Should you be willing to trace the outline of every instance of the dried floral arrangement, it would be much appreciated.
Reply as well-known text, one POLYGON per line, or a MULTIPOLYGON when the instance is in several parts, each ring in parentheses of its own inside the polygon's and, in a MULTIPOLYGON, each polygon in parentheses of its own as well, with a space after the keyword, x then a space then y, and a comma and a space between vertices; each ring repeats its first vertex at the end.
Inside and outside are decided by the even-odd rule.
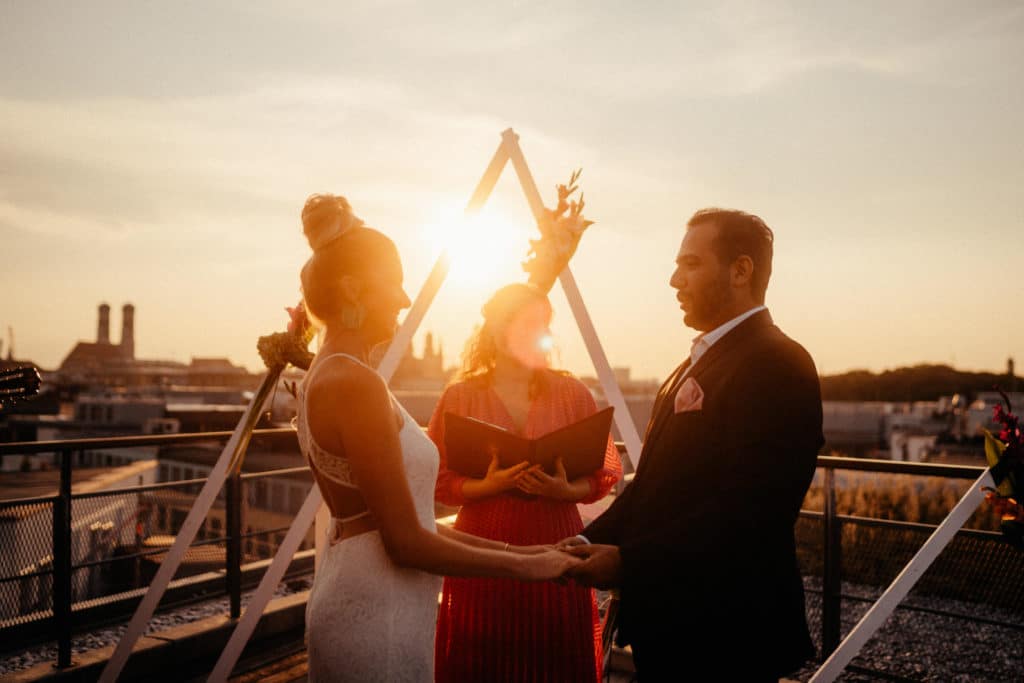
POLYGON ((527 261, 523 263, 523 268, 529 275, 529 282, 543 291, 548 291, 574 254, 583 233, 594 221, 586 220, 582 214, 585 204, 582 191, 578 201, 571 199, 579 188, 577 184, 582 170, 578 169, 572 173, 568 183, 557 185, 558 202, 554 209, 545 209, 545 215, 537 222, 542 237, 530 241, 530 248, 527 261))

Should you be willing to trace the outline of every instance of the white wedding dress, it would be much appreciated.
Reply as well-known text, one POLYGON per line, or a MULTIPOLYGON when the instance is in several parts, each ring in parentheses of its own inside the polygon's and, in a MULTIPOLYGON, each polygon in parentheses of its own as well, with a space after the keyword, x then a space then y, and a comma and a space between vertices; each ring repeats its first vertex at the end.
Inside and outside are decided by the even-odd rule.
MULTIPOLYGON (((306 609, 309 681, 405 682, 430 683, 434 679, 433 662, 436 619, 441 577, 395 565, 386 553, 379 531, 370 531, 325 547, 306 609)), ((399 434, 407 483, 413 498, 419 524, 435 533, 434 492, 438 468, 438 449, 406 411, 391 397, 404 419, 399 434)), ((318 367, 331 358, 341 357, 361 365, 360 361, 343 353, 316 359, 300 387, 297 429, 299 444, 327 501, 331 503, 330 489, 358 488, 346 460, 319 447, 311 435, 306 416, 306 385, 318 367)), ((342 522, 370 514, 366 511, 340 518, 342 522)))

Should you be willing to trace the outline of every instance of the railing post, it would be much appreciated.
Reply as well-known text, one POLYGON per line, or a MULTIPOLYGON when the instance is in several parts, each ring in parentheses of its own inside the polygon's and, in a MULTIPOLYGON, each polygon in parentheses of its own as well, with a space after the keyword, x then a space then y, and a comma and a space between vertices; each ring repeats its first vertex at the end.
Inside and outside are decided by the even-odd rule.
POLYGON ((241 531, 242 527, 241 514, 242 485, 240 476, 238 472, 233 472, 227 479, 225 488, 226 518, 226 589, 229 595, 230 603, 230 619, 238 619, 240 615, 241 581, 241 550, 242 546, 241 531))
POLYGON ((841 521, 837 518, 835 482, 835 469, 827 466, 824 470, 824 556, 822 602, 822 660, 826 659, 838 646, 840 639, 841 607, 841 570, 842 566, 841 529, 841 521))
POLYGON ((53 503, 53 612, 58 650, 56 668, 66 668, 71 666, 71 620, 72 616, 71 571, 72 562, 71 537, 71 491, 72 451, 63 449, 60 453, 60 474, 58 494, 53 503))

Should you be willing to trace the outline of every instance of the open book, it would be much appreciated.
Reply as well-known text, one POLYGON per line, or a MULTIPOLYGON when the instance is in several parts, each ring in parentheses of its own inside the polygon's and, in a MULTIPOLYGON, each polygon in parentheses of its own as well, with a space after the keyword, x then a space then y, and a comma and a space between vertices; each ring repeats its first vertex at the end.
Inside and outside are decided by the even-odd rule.
POLYGON ((444 414, 445 426, 445 444, 448 467, 458 473, 476 478, 483 478, 493 455, 497 453, 500 468, 506 468, 523 461, 541 465, 547 474, 554 474, 554 460, 561 456, 569 481, 590 474, 603 466, 610 430, 613 408, 609 407, 579 421, 534 439, 527 439, 494 424, 448 412, 444 414))

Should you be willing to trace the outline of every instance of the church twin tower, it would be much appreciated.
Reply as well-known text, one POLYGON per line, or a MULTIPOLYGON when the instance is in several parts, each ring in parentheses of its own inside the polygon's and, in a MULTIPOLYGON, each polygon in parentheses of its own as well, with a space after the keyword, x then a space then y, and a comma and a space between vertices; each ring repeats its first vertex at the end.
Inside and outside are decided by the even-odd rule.
MULTIPOLYGON (((134 305, 125 303, 122 308, 122 330, 120 348, 124 357, 130 359, 134 359, 134 305)), ((98 308, 99 315, 98 320, 97 344, 110 345, 110 306, 105 303, 101 303, 98 308)))

